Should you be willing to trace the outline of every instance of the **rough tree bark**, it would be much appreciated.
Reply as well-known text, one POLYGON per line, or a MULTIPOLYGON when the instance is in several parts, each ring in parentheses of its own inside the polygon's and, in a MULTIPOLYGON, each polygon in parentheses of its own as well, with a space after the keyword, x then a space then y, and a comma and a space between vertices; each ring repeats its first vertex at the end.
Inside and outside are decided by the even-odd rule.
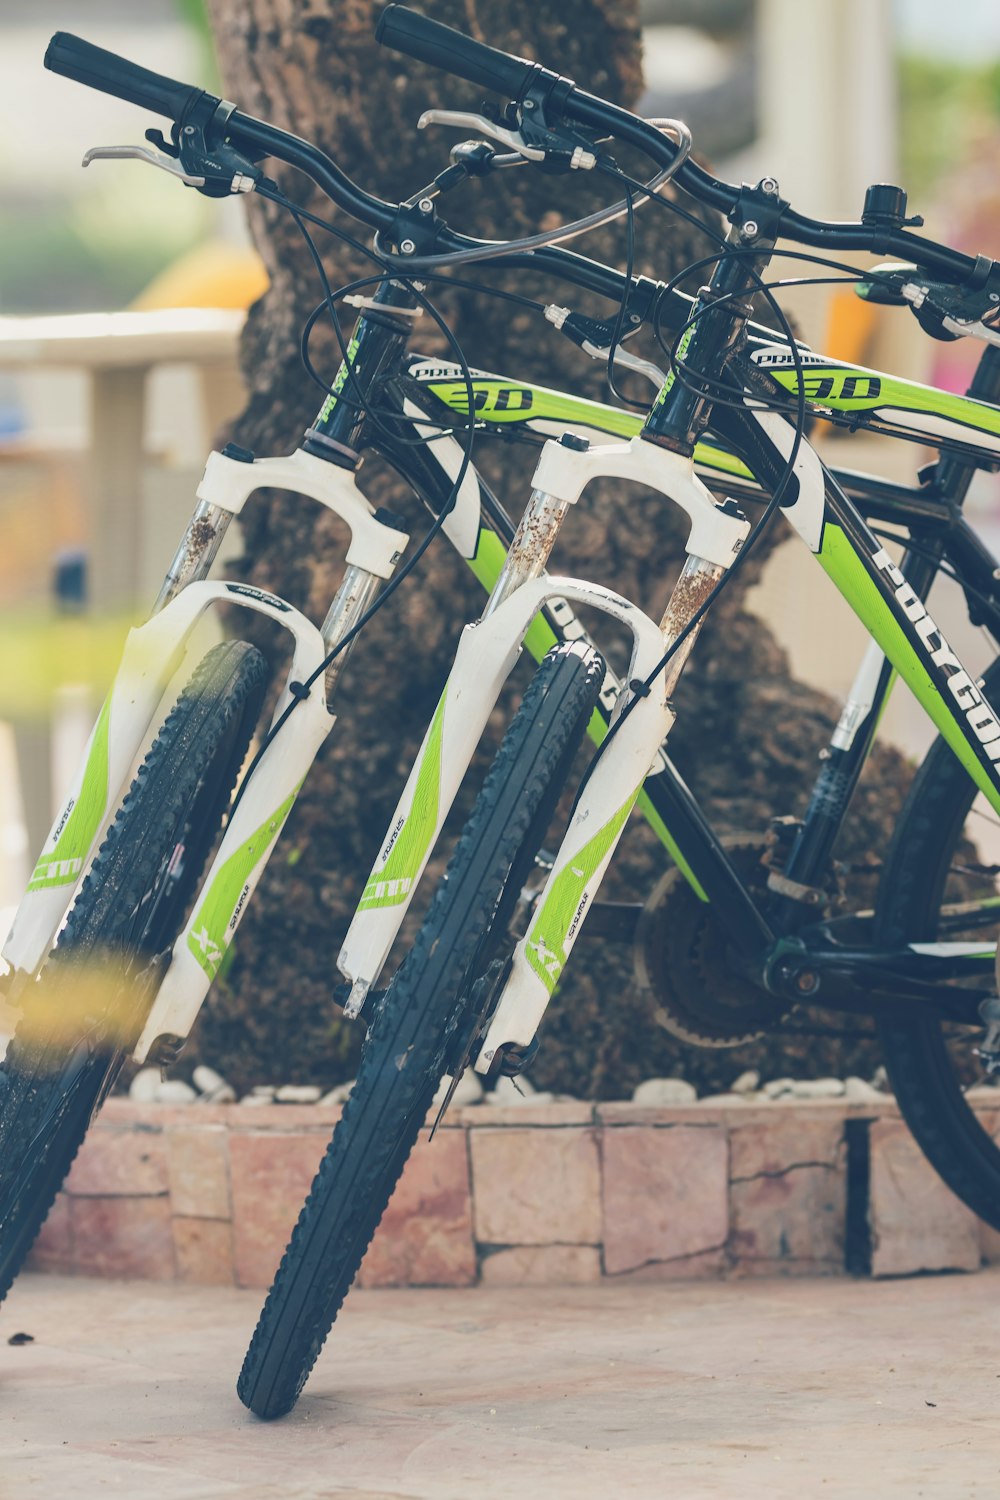
MULTIPOLYGON (((231 970, 206 1009, 193 1050, 218 1062, 239 1085, 288 1078, 329 1083, 351 1076, 357 1039, 332 1007, 335 953, 445 675, 461 624, 478 612, 482 598, 451 550, 441 544, 364 634, 343 681, 340 722, 302 795, 240 934, 231 970)), ((226 91, 242 108, 315 141, 362 183, 392 200, 413 192, 443 166, 454 137, 414 129, 423 108, 476 106, 480 97, 471 87, 378 48, 372 38, 379 0, 209 0, 226 91)), ((786 658, 768 630, 743 607, 772 542, 740 574, 707 627, 680 697, 674 752, 678 764, 722 829, 764 829, 771 814, 800 811, 834 710, 828 698, 788 679, 786 658)), ((534 1081, 578 1094, 618 1095, 652 1072, 681 1072, 704 1087, 722 1087, 746 1061, 792 1069, 785 1040, 722 1056, 685 1049, 652 1021, 650 1001, 635 987, 629 953, 609 946, 571 967, 548 1022, 534 1081)), ((241 357, 251 396, 233 436, 260 452, 288 452, 317 408, 317 396, 299 367, 297 334, 320 293, 300 235, 286 214, 252 200, 249 221, 273 284, 249 316, 241 357)), ((422 0, 424 12, 516 52, 550 61, 595 91, 631 106, 641 91, 641 52, 636 0, 422 0)), ((560 570, 598 576, 659 615, 681 557, 681 528, 655 495, 607 487, 589 493, 566 527, 556 560, 560 570)), ((336 586, 342 538, 336 524, 305 501, 283 500, 279 506, 261 497, 246 520, 245 577, 302 603, 318 622, 336 586)), ((469 293, 439 297, 471 363, 605 396, 602 371, 528 314, 469 293)), ((450 221, 482 235, 511 235, 605 200, 600 185, 570 184, 525 170, 455 197, 446 210, 450 221)), ((665 277, 709 250, 706 239, 679 222, 648 210, 639 217, 636 266, 665 277)), ((647 829, 635 827, 616 863, 613 891, 644 894, 663 865, 647 829)), ((514 509, 525 495, 533 457, 481 443, 475 456, 514 509)), ((866 794, 848 856, 878 844, 897 803, 866 794)), ((370 267, 341 244, 323 245, 330 275, 342 284, 370 267)), ((399 481, 367 463, 364 486, 374 499, 407 509, 399 481)), ((292 197, 321 213, 330 207, 303 177, 280 168, 273 173, 292 197)), ((592 238, 588 253, 623 262, 623 235, 610 229, 592 238)), ((413 344, 432 352, 442 346, 423 320, 413 344)), ((810 1062, 824 1070, 835 1065, 829 1046, 814 1044, 810 1062)), ((565 300, 560 288, 540 283, 526 288, 546 300, 565 300)), ((414 533, 420 535, 422 516, 410 502, 414 533)))

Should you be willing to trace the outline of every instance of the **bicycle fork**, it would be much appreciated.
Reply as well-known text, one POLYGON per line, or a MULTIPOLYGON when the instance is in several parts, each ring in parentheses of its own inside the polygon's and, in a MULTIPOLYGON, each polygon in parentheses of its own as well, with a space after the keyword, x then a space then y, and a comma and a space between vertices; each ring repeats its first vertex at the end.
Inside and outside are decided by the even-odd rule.
POLYGON ((465 772, 529 626, 539 609, 553 596, 591 605, 625 624, 634 636, 628 681, 651 679, 649 691, 632 703, 614 738, 584 787, 529 931, 516 949, 512 968, 475 1065, 487 1073, 502 1047, 529 1045, 594 899, 632 807, 674 719, 670 698, 699 632, 696 625, 662 670, 655 672, 666 648, 678 639, 736 555, 748 531, 748 523, 729 501, 718 505, 694 474, 690 459, 635 441, 593 448, 550 441, 543 450, 534 479, 534 490, 482 619, 464 630, 453 668, 345 940, 337 965, 352 984, 344 1014, 357 1016, 382 967, 465 772), (564 516, 592 478, 628 478, 659 490, 686 511, 691 523, 684 566, 659 624, 614 592, 584 581, 546 575, 544 570, 564 516))
MULTIPOLYGON (((354 474, 298 449, 288 457, 262 458, 212 453, 198 491, 199 503, 168 572, 150 620, 129 632, 120 666, 94 730, 74 786, 44 846, 1 955, 11 968, 4 998, 12 1006, 43 963, 159 721, 161 700, 200 616, 214 604, 237 605, 265 615, 290 632, 294 641, 293 659, 272 723, 303 693, 301 685, 320 669, 329 651, 344 641, 394 567, 409 538, 376 512, 356 489, 354 474), (344 576, 321 630, 284 599, 247 584, 206 580, 228 522, 240 514, 249 496, 262 486, 293 491, 318 501, 341 517, 352 531, 344 576)), ((327 703, 347 653, 342 650, 313 691, 296 706, 294 726, 269 744, 231 816, 211 869, 203 881, 189 922, 179 937, 134 1054, 138 1062, 175 1053, 187 1035, 221 963, 309 767, 335 721, 327 703)))

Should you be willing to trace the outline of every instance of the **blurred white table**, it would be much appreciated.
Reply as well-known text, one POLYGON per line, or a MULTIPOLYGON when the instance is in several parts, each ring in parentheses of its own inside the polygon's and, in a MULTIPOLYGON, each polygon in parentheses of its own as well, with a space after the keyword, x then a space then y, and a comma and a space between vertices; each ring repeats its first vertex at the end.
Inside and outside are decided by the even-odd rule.
POLYGON ((0 319, 0 370, 56 368, 84 371, 89 377, 91 403, 88 460, 88 505, 91 541, 88 564, 88 592, 93 607, 100 611, 128 608, 135 603, 140 551, 140 493, 146 377, 156 365, 189 364, 198 371, 207 430, 215 432, 241 408, 242 391, 237 362, 239 337, 246 315, 240 310, 192 309, 0 319))
MULTIPOLYGON (((36 317, 0 317, 0 369, 16 372, 56 369, 84 372, 89 382, 90 410, 86 465, 88 607, 99 615, 129 614, 147 599, 141 597, 143 446, 147 377, 153 369, 165 365, 190 365, 198 375, 205 430, 213 435, 242 408, 243 390, 238 367, 239 338, 245 319, 244 311, 196 308, 36 317)), ((38 849, 50 825, 54 800, 51 725, 25 721, 14 725, 21 806, 31 855, 38 849)))

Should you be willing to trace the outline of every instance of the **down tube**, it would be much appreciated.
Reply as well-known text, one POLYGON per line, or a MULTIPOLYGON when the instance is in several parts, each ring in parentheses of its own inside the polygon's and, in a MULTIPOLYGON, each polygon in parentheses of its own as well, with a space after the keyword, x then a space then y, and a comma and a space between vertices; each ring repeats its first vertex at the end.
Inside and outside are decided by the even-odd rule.
MULTIPOLYGON (((781 507, 786 517, 905 682, 992 807, 1000 813, 1000 720, 921 600, 812 447, 803 438, 788 499, 781 507)), ((778 414, 757 410, 742 414, 745 422, 758 428, 755 443, 772 484, 785 464, 794 436, 792 427, 778 414)))

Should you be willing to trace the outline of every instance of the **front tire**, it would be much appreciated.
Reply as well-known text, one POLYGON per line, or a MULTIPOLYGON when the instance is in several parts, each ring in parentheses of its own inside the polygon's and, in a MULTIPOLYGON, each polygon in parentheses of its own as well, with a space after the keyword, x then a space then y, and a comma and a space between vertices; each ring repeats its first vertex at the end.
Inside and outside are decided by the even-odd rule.
MULTIPOLYGON (((929 751, 914 780, 886 860, 876 908, 876 946, 896 946, 907 942, 973 938, 986 946, 997 941, 996 913, 1000 908, 1000 822, 947 744, 939 738, 929 751)), ((980 1122, 966 1097, 970 1088, 985 1081, 974 1051, 982 1030, 948 1025, 919 1005, 911 1018, 880 1017, 878 1029, 888 1075, 904 1118, 926 1157, 955 1194, 982 1219, 1000 1231, 1000 1148, 980 1122)), ((994 704, 1000 691, 1000 665, 997 661, 985 676, 984 693, 994 704)))
POLYGON ((163 724, 97 854, 41 975, 23 996, 23 1012, 0 1068, 0 1299, 5 1296, 50 1209, 97 1109, 106 1097, 138 1035, 154 995, 161 962, 179 932, 245 756, 263 700, 267 671, 263 655, 245 642, 227 642, 209 652, 163 724))
POLYGON ((541 664, 511 724, 413 946, 385 994, 367 1035, 357 1078, 268 1295, 237 1383, 240 1400, 260 1417, 275 1418, 291 1410, 321 1350, 414 1145, 446 1066, 446 1057, 476 978, 484 974, 504 937, 511 909, 540 845, 600 692, 605 664, 593 649, 574 643, 554 648, 541 664))

